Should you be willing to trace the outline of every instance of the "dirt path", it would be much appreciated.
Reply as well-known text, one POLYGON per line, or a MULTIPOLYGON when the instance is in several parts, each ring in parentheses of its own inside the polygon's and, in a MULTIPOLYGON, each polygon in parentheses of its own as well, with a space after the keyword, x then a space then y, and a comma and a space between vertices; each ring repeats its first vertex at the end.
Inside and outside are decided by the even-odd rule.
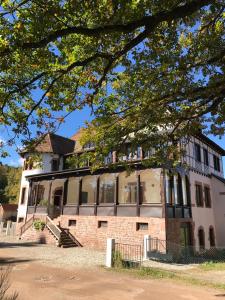
MULTIPOLYGON (((187 285, 167 280, 139 279, 132 277, 128 274, 116 273, 94 265, 92 260, 92 266, 89 262, 91 251, 86 257, 88 268, 82 267, 73 260, 72 264, 68 265, 68 258, 61 260, 60 264, 57 264, 57 257, 66 254, 58 248, 42 247, 29 245, 5 244, 0 244, 0 260, 2 265, 12 265, 11 282, 12 282, 11 291, 15 290, 19 292, 19 300, 80 300, 90 299, 95 300, 143 300, 147 299, 152 300, 203 300, 213 300, 225 297, 225 293, 211 289, 187 285), (56 258, 55 263, 56 267, 53 267, 54 263, 54 259, 49 260, 49 254, 52 251, 56 258)), ((79 253, 74 249, 74 256, 79 253)), ((73 251, 70 249, 70 254, 72 258, 73 251)))
POLYGON ((30 262, 32 263, 20 263, 15 265, 11 275, 12 285, 12 289, 19 291, 19 299, 28 300, 34 299, 37 300, 67 300, 71 299, 114 300, 133 300, 131 299, 140 300, 149 299, 154 300, 165 299, 169 300, 180 299, 193 300, 202 299, 206 300, 218 299, 218 296, 222 296, 222 293, 210 289, 206 289, 189 286, 184 285, 162 280, 142 280, 131 277, 127 275, 107 271, 103 269, 92 269, 88 270, 76 269, 73 271, 60 268, 47 267, 46 265, 30 262))

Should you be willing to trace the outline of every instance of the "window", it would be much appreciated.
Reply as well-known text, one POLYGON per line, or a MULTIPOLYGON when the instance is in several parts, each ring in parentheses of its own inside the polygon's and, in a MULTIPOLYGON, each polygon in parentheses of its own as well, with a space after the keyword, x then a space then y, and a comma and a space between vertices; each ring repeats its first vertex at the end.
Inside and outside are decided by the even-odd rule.
POLYGON ((37 188, 37 194, 36 201, 36 205, 40 205, 39 204, 43 199, 44 201, 44 193, 45 189, 43 185, 38 185, 37 188))
POLYGON ((204 250, 205 248, 205 237, 204 230, 203 228, 199 228, 198 233, 199 246, 199 250, 204 250))
POLYGON ((57 159, 52 159, 51 166, 51 171, 58 171, 59 167, 59 160, 57 159))
POLYGON ((214 228, 211 226, 210 225, 209 232, 209 237, 210 247, 215 247, 215 237, 214 228))
POLYGON ((68 222, 68 226, 76 226, 76 220, 74 219, 69 219, 68 222))
POLYGON ((25 202, 26 188, 27 187, 23 187, 22 189, 21 198, 21 204, 24 204, 25 202))
POLYGON ((78 204, 79 200, 79 193, 80 189, 79 178, 72 177, 70 178, 69 178, 68 182, 67 195, 67 199, 66 204, 69 205, 73 205, 78 204))
POLYGON ((183 204, 183 196, 182 183, 182 179, 180 174, 178 172, 177 177, 177 191, 178 195, 177 193, 178 200, 177 198, 178 204, 178 205, 182 206, 183 204))
POLYGON ((98 221, 98 228, 104 228, 108 227, 108 222, 106 221, 98 221))
POLYGON ((148 230, 148 223, 136 223, 136 226, 137 230, 148 230))
POLYGON ((199 162, 201 162, 201 148, 199 144, 195 143, 194 146, 195 156, 195 160, 199 162))
POLYGON ((97 177, 95 176, 85 176, 84 178, 83 176, 82 185, 81 202, 81 204, 94 204, 96 200, 97 188, 97 177))
POLYGON ((96 146, 95 145, 93 142, 90 142, 86 143, 83 147, 84 150, 92 149, 96 146))
POLYGON ((203 207, 203 196, 202 185, 200 184, 196 184, 196 205, 199 207, 203 207))
POLYGON ((210 188, 208 186, 204 186, 204 194, 205 198, 204 196, 205 200, 205 207, 206 207, 210 208, 211 206, 211 201, 210 188))
POLYGON ((19 224, 20 223, 24 222, 24 218, 22 217, 21 216, 18 220, 19 224))
POLYGON ((204 164, 208 166, 209 166, 209 159, 208 154, 208 150, 204 148, 203 151, 204 164))
POLYGON ((214 169, 219 172, 220 172, 220 161, 219 157, 218 157, 215 155, 213 155, 214 165, 214 169))
POLYGON ((105 174, 100 176, 99 185, 99 203, 114 203, 115 189, 115 184, 116 178, 114 174, 105 174))
POLYGON ((135 204, 137 201, 137 177, 135 172, 133 172, 129 175, 127 175, 127 172, 121 172, 119 176, 119 203, 122 204, 135 204))
POLYGON ((141 171, 140 176, 140 181, 141 185, 140 190, 140 202, 143 203, 161 203, 160 184, 160 180, 161 170, 159 169, 149 169, 141 171))

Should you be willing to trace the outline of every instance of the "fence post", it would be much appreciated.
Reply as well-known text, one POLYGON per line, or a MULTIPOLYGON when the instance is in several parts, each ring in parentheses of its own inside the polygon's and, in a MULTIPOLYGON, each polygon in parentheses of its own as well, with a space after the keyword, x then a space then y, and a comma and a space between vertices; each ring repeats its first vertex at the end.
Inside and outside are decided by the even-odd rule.
POLYGON ((4 222, 0 222, 0 233, 3 233, 4 231, 4 222))
POLYGON ((143 249, 144 247, 143 252, 143 260, 147 260, 148 258, 149 247, 150 241, 151 236, 149 235, 144 235, 144 245, 143 249))
POLYGON ((115 239, 109 238, 107 238, 106 256, 106 267, 112 267, 113 261, 113 253, 115 249, 115 239))
POLYGON ((6 235, 10 235, 11 227, 11 221, 7 221, 6 235))

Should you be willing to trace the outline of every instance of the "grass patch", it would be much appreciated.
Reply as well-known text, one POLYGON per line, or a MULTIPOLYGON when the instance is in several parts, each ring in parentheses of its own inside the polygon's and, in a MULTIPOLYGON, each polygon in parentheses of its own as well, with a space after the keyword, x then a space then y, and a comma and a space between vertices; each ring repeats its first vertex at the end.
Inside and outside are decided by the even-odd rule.
POLYGON ((126 273, 132 276, 138 277, 139 278, 160 279, 167 279, 172 280, 176 282, 183 282, 181 283, 197 286, 207 287, 216 289, 225 290, 225 284, 219 283, 214 283, 209 281, 203 280, 193 277, 193 275, 185 275, 180 272, 176 271, 170 271, 157 268, 143 267, 136 269, 115 268, 107 269, 113 271, 122 273, 126 273))
POLYGON ((210 261, 212 262, 207 262, 202 264, 198 266, 198 268, 204 271, 210 271, 212 270, 219 271, 217 270, 221 271, 225 271, 225 263, 214 262, 210 261))

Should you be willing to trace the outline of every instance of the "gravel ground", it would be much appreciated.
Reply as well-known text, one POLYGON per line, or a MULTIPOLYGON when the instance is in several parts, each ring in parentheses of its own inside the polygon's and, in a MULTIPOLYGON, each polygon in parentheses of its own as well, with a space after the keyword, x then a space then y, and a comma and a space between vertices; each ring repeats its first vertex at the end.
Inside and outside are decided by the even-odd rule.
MULTIPOLYGON (((9 254, 10 252, 10 248, 14 248, 17 247, 16 256, 17 258, 30 259, 36 260, 49 265, 56 266, 64 266, 67 268, 73 268, 74 266, 81 267, 96 267, 105 264, 105 251, 100 251, 84 248, 77 247, 73 248, 60 248, 55 246, 49 245, 45 245, 35 244, 29 241, 19 240, 15 237, 0 236, 0 253, 6 249, 9 254)), ((183 271, 191 269, 195 267, 194 265, 186 265, 172 264, 162 263, 150 260, 142 262, 145 267, 152 267, 175 271, 183 271)), ((15 250, 12 255, 15 256, 15 250)))
POLYGON ((61 248, 51 245, 44 245, 36 244, 32 242, 20 240, 14 237, 4 237, 0 236, 0 257, 1 253, 10 257, 11 251, 9 250, 17 248, 17 251, 12 251, 14 259, 28 259, 36 261, 53 266, 63 266, 67 268, 80 267, 96 267, 105 264, 105 252, 84 248, 79 247, 67 248, 61 248))

